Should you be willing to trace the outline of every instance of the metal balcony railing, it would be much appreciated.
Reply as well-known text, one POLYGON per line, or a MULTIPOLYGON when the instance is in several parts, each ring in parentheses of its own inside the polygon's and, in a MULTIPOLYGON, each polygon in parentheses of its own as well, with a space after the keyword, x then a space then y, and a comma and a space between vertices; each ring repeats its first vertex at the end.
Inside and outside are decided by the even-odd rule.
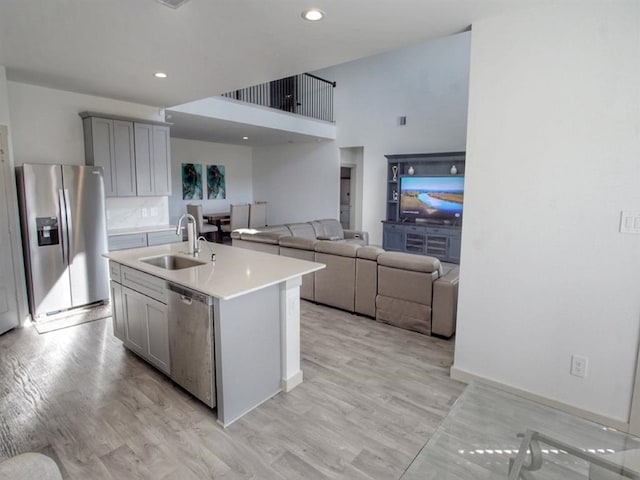
POLYGON ((333 122, 333 93, 336 83, 329 81, 308 73, 288 77, 222 94, 222 96, 249 103, 268 107, 326 121, 333 122))

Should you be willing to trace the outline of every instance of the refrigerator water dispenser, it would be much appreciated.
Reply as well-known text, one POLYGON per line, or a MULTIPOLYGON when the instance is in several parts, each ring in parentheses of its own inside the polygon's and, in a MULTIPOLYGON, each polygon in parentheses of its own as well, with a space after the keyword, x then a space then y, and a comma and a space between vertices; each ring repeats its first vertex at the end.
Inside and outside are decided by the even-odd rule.
POLYGON ((59 241, 58 218, 54 216, 55 217, 36 217, 37 238, 38 246, 58 245, 59 241))

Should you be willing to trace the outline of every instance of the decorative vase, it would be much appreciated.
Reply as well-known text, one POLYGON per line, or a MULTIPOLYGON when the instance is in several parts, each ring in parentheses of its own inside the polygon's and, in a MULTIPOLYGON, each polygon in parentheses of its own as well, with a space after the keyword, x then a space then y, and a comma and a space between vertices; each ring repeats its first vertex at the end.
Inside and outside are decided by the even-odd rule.
POLYGON ((411 175, 412 175, 416 172, 415 171, 413 166, 410 166, 408 170, 408 174, 411 175))
POLYGON ((393 165, 392 168, 392 175, 393 175, 392 179, 393 181, 397 181, 398 166, 397 165, 393 165))
POLYGON ((450 174, 452 175, 456 175, 458 172, 456 165, 454 163, 450 169, 450 174))

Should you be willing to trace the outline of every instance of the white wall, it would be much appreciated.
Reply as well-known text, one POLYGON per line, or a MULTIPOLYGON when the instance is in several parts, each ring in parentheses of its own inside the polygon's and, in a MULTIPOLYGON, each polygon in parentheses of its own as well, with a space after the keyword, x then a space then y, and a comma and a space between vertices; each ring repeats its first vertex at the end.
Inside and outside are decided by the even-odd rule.
POLYGON ((172 195, 169 199, 170 220, 175 223, 182 214, 186 213, 186 206, 189 202, 202 204, 205 212, 222 212, 229 211, 231 204, 249 203, 253 201, 252 172, 252 151, 251 147, 172 138, 171 143, 172 165, 172 195), (225 165, 226 199, 212 200, 204 199, 200 201, 182 199, 181 168, 182 163, 195 163, 202 164, 203 180, 203 195, 206 196, 206 165, 225 165))
POLYGON ((268 202, 268 221, 269 225, 307 221, 322 218, 339 218, 339 200, 340 166, 339 151, 334 141, 330 141, 254 148, 253 179, 255 200, 268 202))
POLYGON ((8 83, 6 77, 6 68, 0 64, 0 124, 9 126, 9 117, 8 88, 8 83))
POLYGON ((83 111, 92 111, 144 119, 164 121, 164 110, 153 107, 87 95, 13 82, 8 82, 9 102, 12 125, 13 145, 16 165, 27 163, 85 164, 82 121, 78 114, 83 111))
POLYGON ((640 6, 637 2, 607 3, 600 6, 582 3, 573 7, 556 5, 478 22, 473 26, 464 219, 459 306, 454 371, 471 373, 625 423, 628 419, 640 324, 640 236, 618 233, 621 209, 640 210, 640 6), (588 356, 587 378, 569 376, 571 354, 588 356))
MULTIPOLYGON (((10 223, 8 226, 13 233, 11 234, 12 240, 11 245, 7 244, 0 245, 0 255, 13 257, 13 280, 15 281, 19 321, 21 325, 25 323, 29 317, 25 276, 21 242, 16 189, 14 181, 10 183, 11 187, 7 188, 6 197, 8 201, 7 208, 10 223)), ((7 171, 12 173, 15 166, 15 158, 13 152, 12 128, 11 124, 9 104, 8 83, 6 76, 6 68, 0 64, 0 125, 8 126, 9 136, 7 140, 9 164, 7 171)), ((0 201, 4 201, 5 196, 3 195, 0 201)))
POLYGON ((462 33, 391 52, 336 66, 315 73, 324 78, 338 82, 335 91, 335 117, 338 129, 337 140, 338 147, 364 147, 362 227, 370 233, 371 243, 382 244, 382 227, 380 222, 385 218, 386 154, 445 152, 465 150, 467 113, 469 65, 470 33, 462 33), (407 126, 399 126, 399 116, 407 116, 407 126))
MULTIPOLYGON (((11 130, 16 164, 31 163, 56 163, 81 165, 85 163, 83 130, 82 121, 78 114, 83 111, 92 111, 100 113, 118 115, 141 119, 164 121, 164 110, 154 107, 100 97, 58 90, 14 82, 8 82, 9 102, 12 126, 11 130)), ((127 197, 126 202, 128 210, 124 216, 122 208, 114 208, 120 199, 107 199, 107 226, 109 230, 121 228, 166 224, 168 220, 167 202, 161 198, 151 197, 127 197), (150 203, 158 210, 156 215, 148 215, 150 203)))

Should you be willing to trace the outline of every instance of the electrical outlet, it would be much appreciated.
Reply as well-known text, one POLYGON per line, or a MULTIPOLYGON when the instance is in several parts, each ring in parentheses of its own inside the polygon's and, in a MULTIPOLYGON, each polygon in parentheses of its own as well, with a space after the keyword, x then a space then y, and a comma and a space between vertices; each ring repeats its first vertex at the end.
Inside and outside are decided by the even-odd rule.
POLYGON ((576 376, 581 377, 585 377, 587 373, 587 369, 588 361, 587 357, 579 355, 572 355, 571 360, 571 369, 570 374, 576 376))

